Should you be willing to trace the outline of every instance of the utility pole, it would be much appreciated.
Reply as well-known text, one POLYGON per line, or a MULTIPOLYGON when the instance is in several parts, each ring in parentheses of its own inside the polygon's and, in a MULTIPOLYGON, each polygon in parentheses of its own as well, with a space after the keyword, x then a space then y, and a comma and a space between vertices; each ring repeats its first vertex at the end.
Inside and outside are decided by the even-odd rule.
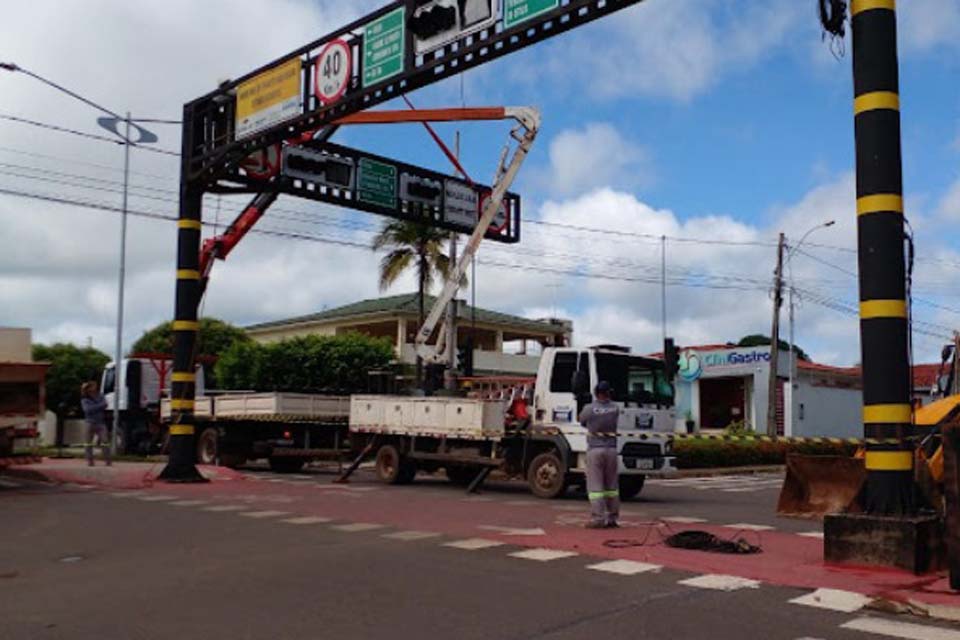
POLYGON ((865 461, 867 476, 862 508, 870 515, 913 515, 916 510, 913 481, 912 417, 904 240, 904 219, 900 127, 896 13, 893 0, 882 1, 852 0, 851 8, 856 160, 856 184, 859 269, 861 355, 863 376, 863 420, 866 439, 894 439, 893 443, 867 443, 865 461))
MULTIPOLYGON (((458 301, 455 295, 447 305, 446 321, 447 337, 446 335, 447 366, 445 373, 445 388, 449 391, 456 391, 457 381, 457 365, 456 361, 457 355, 457 329, 458 301)), ((457 263, 457 239, 456 234, 451 234, 450 241, 450 261, 452 266, 457 263)))
POLYGON ((780 232, 778 241, 777 256, 777 261, 774 278, 773 314, 771 337, 770 368, 768 390, 767 435, 772 436, 777 436, 777 392, 779 384, 778 377, 779 345, 779 328, 780 312, 783 302, 782 292, 783 284, 782 274, 785 242, 785 234, 780 232))
POLYGON ((125 372, 123 365, 122 344, 124 309, 125 269, 126 247, 129 173, 131 115, 129 110, 126 114, 125 126, 124 163, 124 183, 123 187, 120 242, 120 254, 118 274, 118 296, 114 367, 114 390, 113 425, 110 447, 112 456, 116 456, 120 427, 120 417, 123 397, 126 393, 127 386, 125 372))
POLYGON ((666 236, 661 234, 661 316, 662 338, 662 342, 665 343, 667 338, 667 315, 666 302, 667 298, 666 293, 666 236))

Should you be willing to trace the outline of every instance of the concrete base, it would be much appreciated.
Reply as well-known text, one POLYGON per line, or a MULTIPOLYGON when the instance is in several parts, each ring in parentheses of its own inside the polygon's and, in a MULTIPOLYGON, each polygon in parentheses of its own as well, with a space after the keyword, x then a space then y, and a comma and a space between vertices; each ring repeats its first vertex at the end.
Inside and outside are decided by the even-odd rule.
POLYGON ((824 558, 826 562, 836 564, 865 565, 894 567, 910 571, 917 575, 941 569, 945 564, 944 528, 942 520, 936 515, 909 517, 896 517, 861 514, 832 514, 826 516, 824 522, 824 558))

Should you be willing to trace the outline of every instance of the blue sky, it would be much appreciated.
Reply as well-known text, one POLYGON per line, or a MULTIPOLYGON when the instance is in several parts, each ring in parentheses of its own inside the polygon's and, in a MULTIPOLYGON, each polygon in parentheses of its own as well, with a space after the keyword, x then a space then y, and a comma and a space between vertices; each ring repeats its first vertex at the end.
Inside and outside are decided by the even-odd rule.
MULTIPOLYGON (((524 197, 524 240, 514 248, 485 243, 480 252, 478 303, 529 317, 557 314, 573 318, 578 343, 620 342, 648 352, 660 349, 659 235, 668 235, 668 332, 682 344, 715 343, 770 330, 769 286, 779 231, 792 242, 817 223, 835 218, 836 226, 818 232, 791 263, 796 278, 798 343, 823 362, 850 364, 859 360, 856 302, 851 53, 837 60, 821 37, 813 0, 647 0, 640 5, 466 73, 462 79, 467 105, 535 105, 543 111, 543 131, 514 188, 524 197)), ((114 0, 67 3, 39 0, 17 6, 0 27, 0 60, 11 60, 122 110, 159 117, 177 117, 184 103, 382 5, 381 0, 280 0, 239 11, 228 0, 125 3, 114 0), (44 23, 47 38, 13 26, 44 23)), ((917 234, 916 306, 918 359, 933 359, 960 319, 960 250, 954 230, 960 216, 960 1, 908 0, 900 3, 901 98, 907 215, 917 234)), ((32 326, 40 341, 69 340, 110 348, 115 315, 117 215, 0 195, 0 324, 32 326)), ((361 248, 251 236, 215 271, 204 311, 242 325, 293 316, 377 295, 377 254, 361 248)), ((0 187, 116 204, 121 156, 117 147, 0 121, 0 187), (52 171, 66 172, 73 184, 42 182, 52 171)), ((173 230, 166 222, 131 219, 126 342, 172 313, 173 230)), ((262 220, 261 227, 367 244, 382 221, 371 216, 285 198, 262 220)), ((90 110, 23 76, 0 75, 0 112, 95 132, 90 110)), ((333 140, 443 171, 451 168, 419 126, 342 129, 333 140)), ((133 207, 166 215, 176 213, 176 159, 135 153, 133 207)), ((464 163, 475 179, 488 181, 508 130, 503 122, 460 125, 464 163)), ((461 102, 459 76, 410 95, 418 107, 456 106, 461 102)), ((222 223, 238 212, 241 203, 207 198, 206 217, 222 223)), ((178 129, 159 127, 164 148, 179 148, 178 129)), ((413 277, 406 277, 387 293, 413 290, 413 277)), ((437 127, 451 144, 456 126, 437 127)))

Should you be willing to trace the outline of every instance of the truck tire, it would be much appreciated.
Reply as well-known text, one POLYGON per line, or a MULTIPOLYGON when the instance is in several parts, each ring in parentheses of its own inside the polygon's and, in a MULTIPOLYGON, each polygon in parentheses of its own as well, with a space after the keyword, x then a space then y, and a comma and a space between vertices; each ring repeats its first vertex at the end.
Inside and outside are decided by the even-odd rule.
POLYGON ((212 465, 216 464, 218 453, 218 443, 219 435, 217 429, 212 427, 208 427, 202 431, 197 439, 196 448, 197 446, 197 453, 196 457, 199 464, 212 465))
POLYGON ((559 457, 554 453, 542 453, 534 458, 529 467, 527 475, 527 480, 533 494, 540 498, 549 499, 558 498, 566 492, 567 486, 565 468, 559 457))
POLYGON ((403 457, 395 445, 383 445, 377 452, 375 464, 377 477, 383 482, 390 484, 407 484, 413 481, 416 471, 416 465, 403 457))
POLYGON ((646 476, 640 475, 631 475, 629 476, 620 476, 619 481, 619 492, 621 501, 628 501, 638 496, 641 492, 644 486, 646 476))
POLYGON ((305 463, 304 459, 295 457, 280 456, 276 457, 270 457, 268 461, 271 470, 278 473, 294 473, 301 470, 305 463))

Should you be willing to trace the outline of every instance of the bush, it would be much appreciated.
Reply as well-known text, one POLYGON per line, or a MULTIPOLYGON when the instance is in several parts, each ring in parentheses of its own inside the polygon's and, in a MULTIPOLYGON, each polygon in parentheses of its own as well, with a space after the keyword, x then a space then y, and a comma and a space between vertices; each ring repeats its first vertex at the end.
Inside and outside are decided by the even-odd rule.
POLYGON ((393 347, 389 340, 382 338, 373 338, 356 333, 337 336, 305 336, 268 344, 236 343, 222 354, 216 366, 217 378, 223 389, 312 393, 322 392, 351 393, 362 392, 367 389, 369 371, 386 366, 394 357, 393 347))
POLYGON ((808 455, 831 455, 852 456, 856 449, 856 445, 844 443, 814 442, 801 442, 727 441, 715 439, 685 439, 674 441, 674 453, 677 458, 677 466, 682 469, 692 469, 784 464, 788 453, 796 453, 808 455))

